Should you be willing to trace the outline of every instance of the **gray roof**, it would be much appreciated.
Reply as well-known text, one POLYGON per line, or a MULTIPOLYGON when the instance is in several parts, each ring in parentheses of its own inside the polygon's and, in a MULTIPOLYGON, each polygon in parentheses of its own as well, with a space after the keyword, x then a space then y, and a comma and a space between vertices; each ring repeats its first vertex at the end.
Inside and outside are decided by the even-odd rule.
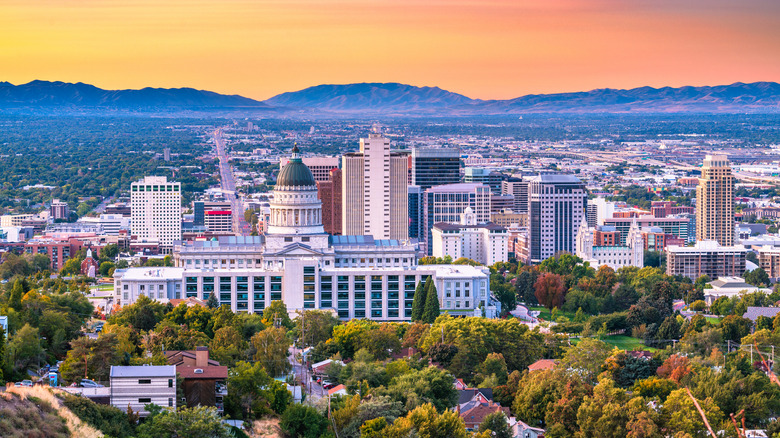
POLYGON ((505 227, 503 227, 491 222, 473 225, 467 225, 455 223, 439 222, 435 223, 433 227, 442 230, 452 230, 469 229, 467 228, 476 229, 482 229, 482 228, 490 230, 505 230, 505 227))
POLYGON ((395 247, 402 246, 398 240, 390 239, 374 239, 372 235, 331 235, 329 238, 332 245, 345 246, 362 246, 371 245, 381 247, 395 247))
POLYGON ((438 193, 459 192, 472 192, 479 188, 487 188, 488 186, 482 183, 458 183, 454 184, 451 184, 434 186, 426 190, 426 192, 438 193))
POLYGON ((746 312, 744 313, 743 317, 755 322, 759 316, 765 316, 770 318, 774 318, 780 311, 780 307, 748 307, 746 312))
POLYGON ((544 183, 556 183, 577 184, 581 184, 582 182, 580 179, 572 175, 560 174, 543 174, 535 177, 532 181, 536 181, 544 183))
MULTIPOLYGON (((304 187, 317 186, 310 168, 303 163, 301 159, 296 157, 297 158, 291 158, 287 164, 278 174, 276 182, 276 186, 283 187, 291 186, 296 187, 304 187)), ((296 149, 293 153, 297 153, 296 149)))
POLYGON ((119 378, 128 377, 132 378, 141 377, 175 377, 176 373, 176 367, 171 365, 161 366, 142 365, 138 366, 111 366, 110 377, 114 378, 115 377, 119 378))

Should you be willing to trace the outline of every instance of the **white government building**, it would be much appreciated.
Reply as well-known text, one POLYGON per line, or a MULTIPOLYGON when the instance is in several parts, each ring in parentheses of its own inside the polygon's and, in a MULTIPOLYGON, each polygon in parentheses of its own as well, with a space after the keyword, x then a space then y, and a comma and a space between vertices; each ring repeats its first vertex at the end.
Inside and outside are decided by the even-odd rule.
POLYGON ((629 230, 626 240, 627 246, 594 246, 594 229, 588 227, 585 219, 583 218, 576 237, 576 255, 585 261, 590 263, 590 266, 597 269, 602 266, 608 266, 614 270, 627 266, 644 267, 644 239, 636 221, 633 222, 629 230))
POLYGON ((274 192, 267 233, 263 236, 223 236, 209 240, 190 242, 177 242, 174 247, 175 268, 133 268, 115 271, 115 300, 121 305, 132 304, 141 294, 162 302, 177 298, 195 297, 206 300, 213 292, 221 304, 228 304, 236 312, 262 312, 273 300, 283 300, 291 313, 303 309, 333 309, 340 319, 363 318, 392 321, 410 320, 413 294, 418 283, 432 277, 439 293, 441 309, 455 315, 482 315, 483 308, 487 317, 494 317, 500 310, 490 294, 488 268, 462 265, 417 265, 417 247, 408 241, 385 239, 379 240, 369 236, 332 236, 324 232, 316 185, 310 169, 302 162, 296 146, 290 161, 279 173, 274 192))
POLYGON ((467 207, 461 217, 461 223, 447 223, 443 222, 434 224, 432 231, 432 256, 437 257, 451 256, 453 260, 463 257, 468 258, 485 265, 492 265, 498 262, 506 262, 508 258, 508 241, 509 237, 506 229, 493 223, 477 224, 477 218, 471 207, 467 207))

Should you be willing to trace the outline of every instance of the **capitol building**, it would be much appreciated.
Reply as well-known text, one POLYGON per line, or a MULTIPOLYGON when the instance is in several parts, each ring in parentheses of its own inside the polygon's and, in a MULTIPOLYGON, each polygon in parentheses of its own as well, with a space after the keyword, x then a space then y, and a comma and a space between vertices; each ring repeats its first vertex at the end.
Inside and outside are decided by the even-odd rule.
POLYGON ((132 304, 141 294, 160 302, 191 297, 206 300, 213 293, 221 304, 228 304, 233 311, 261 313, 272 301, 282 300, 291 313, 305 309, 331 310, 341 319, 363 318, 385 321, 406 321, 410 319, 413 295, 417 284, 431 276, 438 291, 441 311, 456 315, 484 315, 494 317, 500 309, 490 293, 488 268, 463 265, 417 265, 418 244, 406 240, 375 239, 371 236, 331 236, 323 231, 321 203, 317 196, 317 187, 311 170, 303 163, 296 145, 289 161, 279 173, 271 202, 267 231, 264 236, 223 236, 207 240, 176 242, 173 247, 174 267, 153 268, 143 267, 116 270, 114 275, 115 301, 121 306, 132 304))

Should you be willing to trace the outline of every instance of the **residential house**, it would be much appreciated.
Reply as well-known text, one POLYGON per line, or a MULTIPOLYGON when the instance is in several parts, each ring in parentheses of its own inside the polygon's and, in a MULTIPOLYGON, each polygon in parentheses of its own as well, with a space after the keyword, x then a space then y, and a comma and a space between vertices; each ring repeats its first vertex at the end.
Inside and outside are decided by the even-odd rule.
POLYGON ((510 422, 510 428, 512 432, 514 438, 544 438, 545 430, 540 428, 533 427, 521 421, 511 417, 510 422))
POLYGON ((177 389, 176 382, 176 366, 159 366, 144 365, 140 366, 111 366, 110 375, 110 404, 124 411, 130 408, 143 418, 149 414, 145 406, 152 403, 163 407, 177 408, 176 393, 177 389))
POLYGON ((228 376, 228 366, 219 366, 219 362, 209 359, 209 352, 207 347, 197 347, 195 351, 178 351, 168 357, 168 363, 175 366, 176 372, 183 380, 183 389, 185 402, 188 407, 201 406, 213 406, 217 408, 218 412, 222 413, 224 408, 223 400, 227 395, 227 389, 226 380, 228 376))
POLYGON ((488 415, 499 412, 503 412, 508 419, 511 416, 510 409, 492 401, 482 403, 478 403, 470 407, 466 410, 461 410, 459 415, 463 420, 467 430, 476 430, 488 415))

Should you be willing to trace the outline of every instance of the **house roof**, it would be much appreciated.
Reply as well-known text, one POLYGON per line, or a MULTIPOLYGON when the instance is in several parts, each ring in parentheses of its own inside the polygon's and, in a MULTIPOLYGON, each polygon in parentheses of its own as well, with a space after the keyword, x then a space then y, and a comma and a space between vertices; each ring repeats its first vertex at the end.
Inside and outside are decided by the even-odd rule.
POLYGON ((468 402, 474 399, 478 392, 488 400, 493 400, 493 392, 492 388, 466 388, 468 389, 458 390, 458 404, 460 405, 468 402))
MULTIPOLYGON (((167 362, 171 365, 178 365, 182 364, 184 358, 195 360, 196 358, 195 350, 169 350, 164 352, 167 362)), ((221 364, 217 361, 209 358, 208 363, 209 366, 218 366, 221 364)))
POLYGON ((345 385, 341 384, 338 385, 328 390, 328 394, 331 395, 338 393, 342 394, 346 394, 346 389, 345 385))
POLYGON ((529 371, 546 370, 555 368, 556 361, 551 359, 541 359, 528 366, 529 371))
POLYGON ((175 377, 176 373, 176 367, 168 365, 166 366, 141 365, 137 366, 111 366, 110 377, 114 378, 131 377, 175 377))
POLYGON ((483 423, 484 418, 491 414, 498 412, 503 412, 508 417, 511 415, 509 407, 503 407, 497 403, 489 402, 487 403, 482 403, 470 409, 461 412, 460 416, 467 425, 475 425, 483 423))
POLYGON ((749 306, 743 316, 743 317, 755 322, 759 316, 765 316, 770 318, 774 318, 780 311, 780 307, 757 307, 749 306))
POLYGON ((202 367, 182 365, 178 365, 176 368, 176 372, 181 375, 185 379, 227 379, 228 375, 228 366, 210 366, 202 367), (203 372, 197 372, 197 370, 201 370, 203 372))

